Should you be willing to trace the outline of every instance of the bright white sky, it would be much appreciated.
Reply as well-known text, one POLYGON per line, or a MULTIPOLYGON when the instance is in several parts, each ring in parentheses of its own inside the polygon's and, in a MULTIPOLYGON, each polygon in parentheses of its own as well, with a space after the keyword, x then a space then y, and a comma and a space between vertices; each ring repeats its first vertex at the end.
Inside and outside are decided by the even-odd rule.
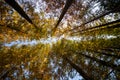
MULTIPOLYGON (((78 36, 74 37, 68 37, 60 36, 62 37, 57 38, 59 37, 52 37, 46 38, 42 38, 39 40, 31 40, 33 41, 29 40, 24 40, 26 41, 22 40, 22 41, 19 40, 8 43, 4 43, 4 46, 6 46, 10 47, 14 45, 19 45, 17 46, 26 45, 35 45, 40 43, 47 44, 51 44, 52 46, 52 43, 55 43, 59 40, 63 38, 68 40, 77 41, 79 42, 79 40, 80 42, 83 37, 76 37, 78 36)), ((102 38, 105 39, 117 38, 117 36, 109 35, 102 35, 97 38, 100 39, 102 38)), ((89 38, 85 37, 84 38, 83 40, 87 40, 89 38)), ((91 39, 94 37, 91 37, 93 36, 89 37, 91 39)), ((118 34, 118 36, 119 36, 119 35, 118 34)))

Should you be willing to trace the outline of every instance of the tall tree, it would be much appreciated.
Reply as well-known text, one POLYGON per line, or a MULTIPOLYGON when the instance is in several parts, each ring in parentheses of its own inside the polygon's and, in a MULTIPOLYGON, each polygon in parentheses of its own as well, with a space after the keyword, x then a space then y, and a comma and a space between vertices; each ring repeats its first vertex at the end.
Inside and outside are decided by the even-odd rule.
POLYGON ((74 69, 78 72, 79 72, 80 75, 86 80, 95 80, 91 77, 86 73, 81 69, 83 68, 81 68, 75 64, 67 58, 64 56, 63 57, 74 69))
POLYGON ((8 0, 5 0, 6 4, 7 3, 12 7, 23 17, 30 23, 33 24, 37 29, 37 27, 32 21, 29 17, 23 10, 20 6, 15 0, 10 0, 12 1, 8 0))
POLYGON ((75 0, 66 0, 66 3, 64 8, 63 9, 58 21, 55 27, 55 30, 59 24, 67 11, 73 2, 75 0))

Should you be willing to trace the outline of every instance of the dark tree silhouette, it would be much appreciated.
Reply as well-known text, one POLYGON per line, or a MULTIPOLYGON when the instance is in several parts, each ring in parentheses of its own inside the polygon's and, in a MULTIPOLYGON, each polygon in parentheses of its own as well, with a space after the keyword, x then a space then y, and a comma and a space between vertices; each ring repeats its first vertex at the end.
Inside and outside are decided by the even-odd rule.
POLYGON ((63 18, 65 14, 71 5, 74 0, 66 0, 66 3, 64 8, 63 9, 59 19, 55 27, 55 30, 63 18))
POLYGON ((72 61, 67 58, 68 57, 63 56, 63 59, 65 59, 77 72, 79 72, 80 75, 86 80, 95 80, 93 78, 88 75, 88 74, 84 72, 82 68, 73 63, 72 61))
POLYGON ((120 72, 120 70, 119 66, 116 65, 102 60, 100 60, 94 57, 92 57, 88 55, 81 53, 79 54, 81 55, 92 60, 97 62, 102 65, 105 66, 109 67, 120 72))
POLYGON ((37 29, 37 27, 32 21, 29 17, 23 10, 18 3, 14 0, 5 0, 6 4, 7 3, 13 8, 23 17, 30 23, 33 24, 37 29))
POLYGON ((17 68, 14 66, 10 67, 12 68, 5 70, 7 71, 3 71, 0 75, 0 79, 5 79, 10 71, 15 70, 17 68))
POLYGON ((120 56, 118 55, 113 54, 106 52, 108 51, 100 50, 95 50, 87 49, 88 51, 100 54, 105 55, 110 57, 114 57, 120 59, 120 56))
MULTIPOLYGON (((96 0, 101 3, 101 6, 103 6, 105 10, 109 11, 114 9, 119 6, 120 2, 120 0, 96 0)), ((115 11, 118 12, 120 11, 115 11)))
POLYGON ((120 26, 119 22, 120 22, 120 19, 117 20, 112 22, 109 22, 101 25, 102 25, 94 26, 95 27, 87 28, 87 29, 80 30, 76 32, 73 32, 73 33, 78 33, 78 32, 83 33, 87 32, 87 31, 91 30, 91 31, 97 29, 97 28, 101 28, 101 27, 106 26, 106 27, 103 28, 119 28, 120 26), (109 26, 109 25, 113 25, 113 26, 109 26), (115 24, 114 26, 113 24, 115 24))

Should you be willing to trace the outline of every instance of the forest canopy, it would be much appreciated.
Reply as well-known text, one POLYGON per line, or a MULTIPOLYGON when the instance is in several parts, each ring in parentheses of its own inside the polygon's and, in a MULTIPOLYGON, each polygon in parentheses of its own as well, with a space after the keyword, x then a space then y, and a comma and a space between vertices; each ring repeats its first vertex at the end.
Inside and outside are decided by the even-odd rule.
POLYGON ((120 22, 120 0, 0 0, 0 80, 120 80, 120 22))

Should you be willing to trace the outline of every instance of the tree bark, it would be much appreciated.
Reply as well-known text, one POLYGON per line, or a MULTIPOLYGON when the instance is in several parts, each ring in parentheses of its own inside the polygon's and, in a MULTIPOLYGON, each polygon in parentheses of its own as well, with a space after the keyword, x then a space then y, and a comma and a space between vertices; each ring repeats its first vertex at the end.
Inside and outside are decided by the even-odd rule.
POLYGON ((108 50, 106 51, 116 52, 114 51, 120 52, 120 48, 118 47, 108 47, 101 49, 104 50, 108 50))
MULTIPOLYGON (((105 29, 105 28, 120 28, 120 23, 119 23, 120 22, 120 19, 117 20, 112 22, 108 22, 109 23, 103 24, 101 25, 85 29, 79 31, 80 33, 84 33, 89 31, 93 31, 94 30, 102 28, 101 29, 105 29), (107 27, 101 28, 101 27, 106 26, 107 27), (109 26, 109 25, 113 25, 113 26, 109 26), (119 24, 117 24, 118 22, 119 24), (115 24, 114 26, 113 24, 115 24), (107 26, 108 26, 108 27, 107 26)), ((73 32, 73 33, 78 33, 78 31, 77 32, 73 32)))
POLYGON ((107 80, 109 76, 114 70, 110 71, 105 77, 104 80, 107 80))
POLYGON ((65 59, 77 72, 86 80, 95 80, 92 78, 83 71, 83 69, 75 64, 66 57, 64 55, 63 59, 65 59))
POLYGON ((17 67, 14 66, 9 69, 5 71, 4 70, 2 74, 1 72, 0 79, 3 79, 7 77, 7 74, 11 71, 17 67))
POLYGON ((74 0, 66 0, 66 3, 64 8, 63 9, 59 19, 55 27, 55 30, 63 18, 65 14, 71 5, 74 0))
POLYGON ((68 31, 71 31, 77 29, 80 27, 81 27, 93 21, 100 19, 100 18, 105 16, 111 13, 118 11, 119 12, 120 10, 120 6, 119 6, 113 10, 107 12, 97 17, 86 22, 77 27, 76 27, 68 31))
POLYGON ((81 55, 92 60, 97 62, 102 65, 105 66, 109 67, 120 72, 120 67, 114 64, 107 62, 106 62, 102 60, 100 60, 94 57, 89 56, 85 54, 80 53, 80 55, 81 55))
POLYGON ((102 54, 107 56, 114 57, 120 59, 120 56, 118 55, 110 54, 106 52, 101 50, 100 51, 90 50, 92 49, 87 49, 88 51, 97 53, 102 54))
POLYGON ((36 29, 37 27, 32 21, 29 17, 23 10, 18 3, 14 0, 5 0, 6 4, 7 3, 13 8, 23 17, 30 23, 35 26, 36 29))

